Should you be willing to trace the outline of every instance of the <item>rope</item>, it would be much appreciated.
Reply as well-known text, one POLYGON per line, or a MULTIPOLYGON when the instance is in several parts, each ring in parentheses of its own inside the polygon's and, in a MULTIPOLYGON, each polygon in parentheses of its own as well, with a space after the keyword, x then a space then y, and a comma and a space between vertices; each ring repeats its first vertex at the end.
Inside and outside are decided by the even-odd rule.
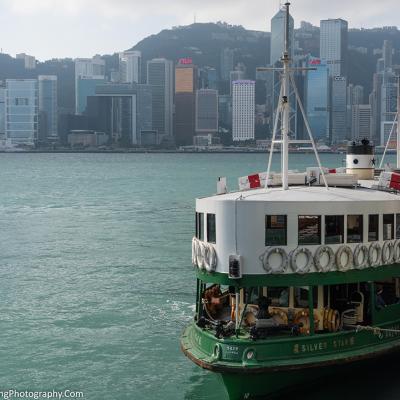
POLYGON ((369 326, 365 326, 357 325, 357 326, 353 328, 355 329, 356 333, 358 333, 362 331, 368 331, 373 333, 374 335, 380 337, 378 338, 382 338, 384 332, 388 332, 393 333, 400 334, 400 329, 389 329, 377 327, 369 326))

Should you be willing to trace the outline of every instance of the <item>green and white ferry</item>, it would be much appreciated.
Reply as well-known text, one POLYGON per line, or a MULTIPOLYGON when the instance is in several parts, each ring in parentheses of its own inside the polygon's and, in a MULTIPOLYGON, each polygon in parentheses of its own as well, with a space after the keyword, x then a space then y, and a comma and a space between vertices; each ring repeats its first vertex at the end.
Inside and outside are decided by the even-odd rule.
MULTIPOLYGON (((194 320, 186 327, 180 339, 183 353, 198 366, 219 374, 231 400, 260 398, 331 373, 334 366, 339 368, 389 353, 400 348, 400 175, 395 172, 376 170, 372 146, 366 141, 349 145, 346 169, 328 170, 322 167, 295 85, 288 52, 288 36, 286 32, 286 50, 282 58, 282 84, 267 172, 238 179, 240 191, 228 192, 223 177, 218 181, 218 195, 196 200, 196 233, 192 243, 192 260, 197 278, 197 296, 194 320), (290 85, 295 92, 319 166, 302 173, 288 171, 289 144, 289 101, 290 85), (270 172, 273 149, 275 143, 281 144, 282 171, 277 173, 270 172)), ((289 3, 285 7, 288 22, 289 3)))

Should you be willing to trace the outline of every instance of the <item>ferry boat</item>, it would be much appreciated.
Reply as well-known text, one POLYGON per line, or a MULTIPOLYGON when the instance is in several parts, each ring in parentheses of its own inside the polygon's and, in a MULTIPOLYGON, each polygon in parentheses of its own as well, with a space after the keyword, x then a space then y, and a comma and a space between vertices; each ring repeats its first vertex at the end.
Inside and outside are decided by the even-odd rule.
POLYGON ((197 365, 220 376, 231 400, 263 398, 271 394, 331 373, 334 366, 339 368, 392 352, 400 347, 400 174, 394 171, 376 171, 373 146, 367 140, 349 145, 346 168, 330 170, 322 167, 312 135, 292 75, 288 50, 288 25, 290 4, 286 3, 286 26, 285 51, 282 58, 282 86, 274 129, 269 163, 267 172, 239 178, 239 191, 227 192, 225 178, 219 178, 217 195, 196 200, 196 233, 192 243, 192 261, 197 279, 196 314, 181 336, 181 348, 185 355, 197 365), (294 89, 318 163, 318 168, 309 168, 304 172, 288 171, 289 144, 289 86, 294 89), (281 145, 282 170, 279 174, 271 172, 271 157, 276 143, 281 145), (278 133, 279 119, 282 127, 278 133))

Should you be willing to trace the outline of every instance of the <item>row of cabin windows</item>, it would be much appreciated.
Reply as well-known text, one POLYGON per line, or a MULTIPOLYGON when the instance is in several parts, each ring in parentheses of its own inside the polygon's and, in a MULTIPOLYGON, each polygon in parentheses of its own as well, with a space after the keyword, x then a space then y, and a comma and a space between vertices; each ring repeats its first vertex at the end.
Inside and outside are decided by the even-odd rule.
POLYGON ((210 243, 216 243, 216 218, 215 214, 196 213, 195 218, 196 234, 196 238, 202 241, 206 241, 210 243), (207 236, 205 238, 205 214, 206 216, 206 222, 207 220, 206 228, 207 232, 206 233, 207 236))
MULTIPOLYGON (((287 246, 287 215, 267 215, 265 218, 265 246, 287 246)), ((320 245, 322 240, 321 237, 321 216, 298 216, 298 245, 320 245)), ((345 228, 344 219, 344 215, 327 215, 325 218, 325 244, 343 244, 345 228)), ((363 215, 347 215, 347 243, 359 243, 364 242, 364 220, 363 215)), ((400 239, 400 214, 396 214, 396 233, 395 230, 395 214, 384 214, 382 218, 383 228, 383 240, 387 240, 400 239)), ((379 241, 379 214, 368 215, 368 242, 379 241)))

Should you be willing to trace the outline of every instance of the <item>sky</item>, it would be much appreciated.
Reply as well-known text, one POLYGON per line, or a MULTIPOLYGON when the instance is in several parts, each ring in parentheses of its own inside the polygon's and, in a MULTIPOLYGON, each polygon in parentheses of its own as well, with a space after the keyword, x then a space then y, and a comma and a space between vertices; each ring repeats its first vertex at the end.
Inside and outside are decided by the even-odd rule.
MULTIPOLYGON (((279 0, 0 0, 0 50, 11 55, 23 52, 34 56, 41 61, 53 58, 74 57, 89 57, 95 54, 111 54, 128 49, 147 36, 175 26, 192 24, 196 15, 197 22, 210 22, 223 21, 250 29, 270 31, 270 19, 279 8, 279 0)), ((345 18, 353 28, 398 25, 398 8, 399 0, 292 0, 292 13, 297 27, 302 19, 319 26, 319 20, 329 18, 345 18)))

